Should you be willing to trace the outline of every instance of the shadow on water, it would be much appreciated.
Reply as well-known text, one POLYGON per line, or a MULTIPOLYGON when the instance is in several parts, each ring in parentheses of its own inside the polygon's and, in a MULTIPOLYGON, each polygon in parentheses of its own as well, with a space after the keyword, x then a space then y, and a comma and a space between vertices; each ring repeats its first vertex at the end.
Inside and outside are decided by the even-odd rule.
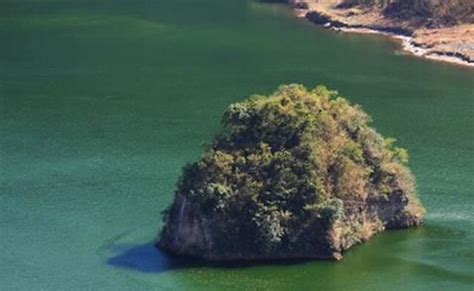
POLYGON ((241 268, 265 265, 291 265, 309 262, 309 260, 282 260, 274 261, 252 262, 241 261, 225 262, 210 262, 202 259, 189 257, 180 257, 169 254, 155 247, 153 243, 152 242, 145 244, 136 246, 126 249, 118 255, 111 257, 107 260, 107 264, 117 268, 129 269, 145 273, 162 273, 174 270, 196 268, 241 268))
MULTIPOLYGON (((402 268, 420 276, 434 278, 444 278, 464 284, 474 284, 474 280, 470 271, 460 271, 447 266, 439 265, 432 261, 429 256, 421 257, 417 254, 428 245, 430 249, 438 250, 447 247, 446 244, 457 243, 465 239, 465 233, 461 230, 457 230, 436 225, 431 225, 419 229, 395 231, 379 235, 363 245, 356 246, 347 253, 345 260, 339 263, 328 261, 320 261, 316 263, 333 266, 332 270, 352 271, 354 267, 372 271, 384 269, 388 272, 396 268, 402 268), (396 255, 397 253, 412 254, 407 257, 396 255), (450 239, 440 239, 448 235, 450 239)), ((115 245, 110 250, 117 254, 107 259, 106 263, 112 267, 126 269, 144 273, 152 273, 156 274, 195 268, 207 268, 234 269, 261 266, 281 266, 298 265, 316 262, 311 260, 288 260, 248 262, 244 261, 222 262, 210 262, 198 258, 174 256, 155 247, 154 242, 131 246, 127 244, 115 245)))
POLYGON ((170 270, 191 268, 199 266, 201 262, 197 259, 181 258, 169 255, 155 247, 153 243, 149 243, 140 245, 129 248, 117 255, 108 259, 107 264, 115 267, 135 270, 140 272, 151 273, 162 273, 170 270))

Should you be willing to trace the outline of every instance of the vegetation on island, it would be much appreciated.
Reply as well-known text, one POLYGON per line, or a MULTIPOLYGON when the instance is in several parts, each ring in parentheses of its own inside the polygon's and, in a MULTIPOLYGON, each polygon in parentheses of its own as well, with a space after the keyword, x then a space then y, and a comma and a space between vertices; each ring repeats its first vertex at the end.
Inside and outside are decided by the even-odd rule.
POLYGON ((394 139, 384 138, 369 126, 370 119, 359 106, 351 104, 336 93, 322 86, 309 90, 300 85, 281 86, 271 97, 257 95, 228 107, 222 121, 224 129, 215 139, 198 162, 186 166, 177 186, 175 202, 165 213, 165 224, 159 245, 176 253, 196 255, 214 259, 223 257, 245 259, 251 257, 312 257, 330 257, 386 228, 400 228, 420 224, 424 211, 416 195, 414 178, 407 166, 408 155, 406 150, 396 146, 394 139))

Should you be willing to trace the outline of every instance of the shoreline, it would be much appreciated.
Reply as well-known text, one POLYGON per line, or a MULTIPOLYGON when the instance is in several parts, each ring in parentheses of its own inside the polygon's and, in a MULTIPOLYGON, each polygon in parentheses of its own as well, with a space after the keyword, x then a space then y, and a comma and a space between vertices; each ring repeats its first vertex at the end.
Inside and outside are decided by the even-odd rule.
POLYGON ((426 48, 415 42, 415 38, 408 32, 402 29, 398 29, 395 27, 384 27, 376 28, 363 25, 352 25, 336 20, 329 15, 323 14, 317 11, 304 8, 300 8, 302 2, 290 3, 297 18, 304 18, 309 21, 324 28, 339 32, 347 33, 370 34, 374 34, 386 36, 400 43, 402 51, 410 55, 435 61, 448 63, 458 65, 465 67, 474 68, 474 61, 472 61, 466 56, 454 51, 437 51, 426 48))
POLYGON ((335 31, 348 33, 369 34, 374 34, 381 35, 393 38, 395 40, 400 42, 402 50, 410 55, 427 59, 437 61, 450 63, 474 68, 474 62, 470 62, 466 60, 461 56, 456 56, 454 52, 452 56, 444 53, 438 52, 434 52, 415 44, 413 37, 374 29, 366 28, 340 27, 331 27, 329 28, 335 31))

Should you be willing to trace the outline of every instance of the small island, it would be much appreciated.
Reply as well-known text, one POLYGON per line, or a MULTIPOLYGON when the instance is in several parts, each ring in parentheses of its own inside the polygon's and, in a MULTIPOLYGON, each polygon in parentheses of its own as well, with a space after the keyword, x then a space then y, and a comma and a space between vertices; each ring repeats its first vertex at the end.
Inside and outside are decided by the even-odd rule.
POLYGON ((156 246, 173 254, 197 257, 213 261, 292 259, 341 259, 344 251, 384 230, 408 228, 422 224, 425 210, 417 197, 414 178, 407 165, 408 157, 407 151, 394 145, 394 139, 384 138, 369 126, 370 118, 356 105, 352 105, 333 91, 321 86, 309 90, 300 85, 284 85, 270 96, 253 96, 242 102, 231 105, 225 112, 222 121, 224 128, 208 148, 199 161, 185 167, 172 204, 164 213, 165 225, 156 246))

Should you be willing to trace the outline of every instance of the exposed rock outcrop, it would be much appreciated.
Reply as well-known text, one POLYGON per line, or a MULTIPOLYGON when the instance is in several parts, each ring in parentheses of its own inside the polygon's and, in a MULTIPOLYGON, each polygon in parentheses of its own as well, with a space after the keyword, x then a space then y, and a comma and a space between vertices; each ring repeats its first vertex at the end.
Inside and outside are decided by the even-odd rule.
POLYGON ((193 256, 215 261, 285 259, 340 259, 345 250, 386 229, 408 228, 422 223, 424 210, 416 196, 414 180, 406 164, 408 158, 405 150, 394 146, 392 139, 385 139, 367 125, 369 118, 356 106, 352 106, 334 92, 321 87, 309 91, 297 84, 282 87, 270 97, 259 96, 230 106, 223 116, 225 130, 214 142, 198 162, 186 167, 179 183, 174 202, 165 214, 165 225, 158 243, 158 247, 175 254, 193 256))

